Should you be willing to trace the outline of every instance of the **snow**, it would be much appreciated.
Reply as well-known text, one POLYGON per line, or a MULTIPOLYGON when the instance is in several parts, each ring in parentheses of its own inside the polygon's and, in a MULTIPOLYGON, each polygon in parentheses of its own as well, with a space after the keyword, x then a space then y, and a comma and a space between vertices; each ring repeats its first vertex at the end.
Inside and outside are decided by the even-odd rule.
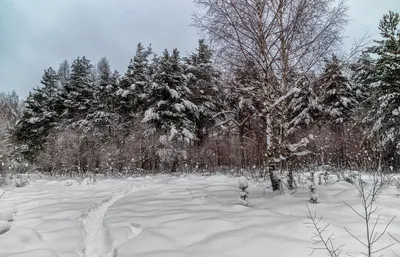
POLYGON ((11 229, 11 223, 7 221, 0 221, 0 235, 1 235, 7 232, 11 229))
POLYGON ((124 98, 126 98, 131 92, 129 90, 119 89, 116 93, 116 95, 120 96, 124 98))
POLYGON ((159 115, 158 114, 154 112, 153 108, 148 108, 150 109, 146 110, 144 117, 142 121, 142 123, 145 123, 150 121, 159 119, 159 115))
POLYGON ((175 90, 173 89, 169 89, 170 94, 172 98, 179 99, 180 97, 179 93, 175 90))
POLYGON ((177 136, 178 132, 178 131, 174 125, 173 125, 170 130, 170 134, 168 139, 170 140, 168 141, 171 141, 177 136))
POLYGON ((0 221, 5 221, 9 222, 13 221, 13 212, 11 208, 10 207, 0 210, 0 221))
POLYGON ((195 139, 195 135, 187 129, 185 128, 182 129, 182 133, 186 138, 193 139, 191 140, 195 139))
MULTIPOLYGON (((101 179, 95 184, 87 184, 74 180, 61 181, 46 179, 33 180, 27 187, 8 189, 0 200, 1 210, 8 210, 8 215, 13 213, 13 221, 0 221, 0 257, 12 256, 33 257, 90 257, 167 256, 180 257, 187 256, 228 257, 251 256, 255 257, 270 256, 308 256, 311 252, 313 230, 304 224, 307 222, 307 203, 312 212, 316 211, 319 216, 324 216, 323 223, 330 223, 329 231, 334 233, 336 245, 345 244, 343 252, 358 256, 363 247, 343 229, 348 227, 355 235, 362 236, 365 231, 363 221, 342 202, 345 201, 359 210, 361 206, 359 195, 354 186, 344 181, 323 184, 318 187, 318 204, 310 204, 310 194, 307 186, 303 185, 293 194, 268 193, 263 198, 263 189, 271 190, 268 182, 247 180, 250 199, 249 206, 238 205, 238 178, 216 175, 207 177, 192 174, 178 177, 167 175, 161 175, 123 179, 101 179)), ((399 191, 395 188, 386 188, 378 200, 380 218, 377 230, 381 231, 388 220, 395 215, 400 216, 400 210, 397 206, 399 191)), ((389 228, 389 233, 400 239, 400 225, 396 219, 389 228)), ((379 248, 394 241, 386 234, 375 248, 379 248)), ((396 245, 380 254, 391 256, 392 252, 400 252, 400 246, 396 245)), ((317 251, 314 256, 326 256, 324 252, 317 251)))
POLYGON ((30 118, 28 121, 28 123, 33 124, 40 122, 40 118, 38 117, 32 117, 34 118, 30 118))
POLYGON ((248 181, 246 177, 242 176, 239 178, 239 188, 247 188, 248 186, 248 181))

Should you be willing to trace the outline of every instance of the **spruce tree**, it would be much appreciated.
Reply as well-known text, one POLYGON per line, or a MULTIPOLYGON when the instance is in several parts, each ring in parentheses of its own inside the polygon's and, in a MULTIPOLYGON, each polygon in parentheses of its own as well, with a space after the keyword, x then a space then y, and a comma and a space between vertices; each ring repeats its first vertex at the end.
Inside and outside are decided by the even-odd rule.
POLYGON ((288 83, 292 85, 299 90, 294 93, 287 99, 288 113, 288 120, 290 121, 288 124, 288 133, 291 134, 300 130, 305 129, 309 126, 312 125, 317 118, 319 114, 317 107, 317 97, 313 89, 315 77, 311 74, 307 75, 299 75, 292 71, 288 83))
POLYGON ((150 47, 146 50, 141 43, 139 43, 136 52, 135 56, 130 60, 127 71, 121 80, 120 85, 120 89, 116 92, 119 99, 119 111, 123 118, 124 118, 124 122, 128 122, 132 120, 144 107, 145 90, 149 87, 150 81, 149 73, 150 75, 149 67, 148 58, 152 52, 150 47))
POLYGON ((349 139, 349 135, 348 131, 354 120, 354 114, 359 105, 357 98, 356 89, 349 78, 344 75, 344 65, 336 56, 326 62, 325 68, 318 81, 316 90, 318 99, 318 103, 317 108, 320 113, 318 120, 319 125, 329 129, 329 134, 336 144, 332 145, 331 144, 324 146, 325 161, 331 162, 331 164, 341 166, 345 165, 347 151, 349 139), (326 147, 330 147, 330 149, 326 149, 326 147))
POLYGON ((336 56, 333 56, 331 60, 327 62, 319 84, 318 93, 320 109, 324 114, 323 122, 341 124, 349 120, 352 116, 352 114, 358 104, 354 88, 349 79, 343 73, 343 65, 336 56))
POLYGON ((116 123, 117 116, 115 112, 115 93, 117 89, 116 81, 114 81, 109 62, 104 56, 98 63, 96 72, 97 76, 96 80, 97 80, 93 87, 93 101, 90 109, 87 113, 87 118, 88 124, 86 125, 88 129, 95 129, 99 132, 99 136, 104 139, 104 135, 105 136, 109 134, 110 127, 115 121, 116 123))
POLYGON ((182 133, 184 131, 187 136, 193 138, 195 131, 195 125, 192 119, 198 117, 198 108, 188 98, 191 93, 186 84, 186 79, 184 75, 178 50, 174 48, 172 56, 166 49, 164 52, 160 60, 160 65, 159 70, 155 76, 147 101, 147 105, 148 107, 143 121, 153 124, 156 128, 164 133, 168 133, 173 127, 182 133))
POLYGON ((147 107, 142 122, 147 124, 157 132, 162 135, 160 139, 162 145, 160 146, 159 155, 162 161, 171 167, 171 171, 175 171, 179 161, 184 155, 182 149, 178 147, 178 142, 184 143, 183 138, 195 139, 196 128, 194 120, 198 118, 198 108, 189 100, 190 90, 186 87, 187 81, 183 73, 183 68, 178 50, 174 49, 171 56, 167 50, 164 51, 163 55, 160 59, 157 72, 154 76, 154 80, 149 90, 146 105, 147 107))
MULTIPOLYGON (((92 66, 89 60, 84 57, 79 57, 73 61, 71 68, 71 72, 70 79, 63 89, 62 95, 64 102, 64 107, 65 109, 62 116, 67 124, 76 125, 82 121, 84 121, 86 117, 94 103, 94 82, 92 79, 91 72, 92 66)), ((81 123, 82 126, 85 123, 81 123)))
POLYGON ((67 83, 70 78, 70 66, 67 60, 64 60, 60 65, 58 71, 58 75, 59 81, 62 87, 64 87, 67 83))
POLYGON ((219 72, 214 67, 212 61, 213 56, 210 47, 206 44, 204 40, 199 40, 199 45, 195 52, 188 57, 184 58, 185 66, 185 74, 188 79, 188 87, 192 93, 189 97, 192 102, 198 107, 199 112, 198 119, 194 120, 196 124, 196 134, 200 144, 203 142, 207 135, 209 129, 215 124, 215 119, 212 118, 220 108, 220 102, 218 101, 220 93, 218 87, 218 79, 220 76, 219 72))
POLYGON ((361 54, 356 63, 355 63, 350 66, 352 73, 351 77, 354 88, 356 94, 356 98, 359 103, 361 103, 368 99, 370 95, 370 89, 367 85, 373 81, 374 77, 373 73, 374 71, 375 61, 369 53, 365 52, 361 54))
POLYGON ((63 110, 59 96, 58 77, 57 73, 51 67, 45 71, 41 81, 42 87, 35 88, 32 93, 30 93, 25 102, 25 108, 23 112, 21 120, 17 124, 13 132, 13 137, 15 141, 21 145, 21 151, 28 159, 33 160, 43 147, 51 130, 58 124, 60 115, 63 110))
POLYGON ((400 61, 400 33, 399 29, 400 23, 400 16, 398 13, 390 12, 384 15, 380 22, 379 26, 380 34, 383 40, 376 41, 374 46, 368 48, 367 53, 377 57, 373 66, 373 69, 369 70, 362 69, 358 74, 363 74, 368 73, 367 78, 361 77, 364 84, 370 91, 370 95, 367 103, 372 104, 365 120, 365 121, 371 125, 371 131, 370 136, 376 136, 382 153, 384 149, 389 152, 394 152, 393 149, 400 155, 400 61))

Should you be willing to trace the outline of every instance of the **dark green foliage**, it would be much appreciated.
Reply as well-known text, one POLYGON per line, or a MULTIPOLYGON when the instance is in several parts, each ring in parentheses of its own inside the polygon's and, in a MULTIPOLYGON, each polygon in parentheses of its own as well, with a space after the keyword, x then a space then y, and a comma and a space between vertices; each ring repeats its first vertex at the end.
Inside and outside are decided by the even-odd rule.
POLYGON ((336 56, 333 56, 331 60, 327 62, 324 72, 321 77, 320 85, 318 83, 319 108, 323 113, 324 116, 323 121, 327 121, 339 124, 343 123, 349 120, 352 116, 356 106, 358 105, 356 98, 356 93, 349 79, 343 75, 343 66, 336 56))
MULTIPOLYGON (((374 136, 379 140, 381 148, 385 146, 386 150, 395 149, 400 153, 400 57, 400 33, 399 29, 400 23, 400 16, 398 13, 390 12, 380 20, 379 29, 383 40, 375 41, 375 45, 367 49, 367 53, 377 58, 367 63, 359 68, 356 73, 357 81, 365 87, 367 94, 367 98, 364 106, 367 114, 364 120, 371 128, 369 135, 374 136)), ((362 60, 366 63, 365 56, 362 60)))
POLYGON ((62 93, 62 97, 64 104, 64 111, 62 115, 63 119, 67 122, 68 125, 77 125, 77 123, 85 118, 94 103, 95 98, 94 91, 94 82, 92 79, 91 72, 92 66, 89 60, 84 57, 79 57, 73 61, 71 68, 71 73, 70 78, 68 82, 64 87, 62 93))
POLYGON ((184 64, 185 74, 188 79, 187 87, 190 89, 191 93, 188 99, 198 107, 198 117, 194 120, 196 125, 196 134, 201 144, 209 133, 208 129, 214 125, 215 121, 212 117, 221 109, 220 92, 218 85, 218 80, 220 77, 220 73, 215 68, 213 64, 213 57, 212 52, 208 45, 205 44, 204 40, 199 40, 199 45, 197 50, 188 57, 184 59, 184 64))
POLYGON ((43 147, 50 132, 58 123, 62 108, 59 98, 58 76, 52 68, 45 71, 41 82, 43 86, 35 89, 29 95, 25 102, 25 108, 23 112, 21 120, 17 123, 13 133, 14 141, 21 143, 21 152, 30 160, 34 159, 43 147))
POLYGON ((143 122, 152 124, 155 128, 165 134, 169 133, 172 129, 185 134, 189 137, 193 138, 196 130, 194 121, 198 116, 198 108, 189 100, 190 90, 186 87, 187 81, 183 73, 183 70, 178 50, 174 48, 172 55, 169 54, 167 50, 165 50, 159 64, 159 69, 155 75, 150 91, 148 92, 147 103, 147 109, 144 117, 143 122))

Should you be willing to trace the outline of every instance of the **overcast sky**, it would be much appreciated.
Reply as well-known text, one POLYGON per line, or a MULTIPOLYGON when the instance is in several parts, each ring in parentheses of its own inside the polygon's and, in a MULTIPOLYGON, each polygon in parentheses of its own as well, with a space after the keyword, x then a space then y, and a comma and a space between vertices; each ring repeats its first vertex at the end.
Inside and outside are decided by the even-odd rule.
MULTIPOLYGON (((110 60, 112 68, 124 73, 130 58, 134 53, 139 40, 146 45, 152 43, 154 50, 159 53, 165 48, 171 49, 177 47, 183 54, 194 49, 197 44, 198 36, 194 28, 190 27, 191 17, 194 7, 191 0, 0 0, 0 92, 14 90, 23 97, 27 96, 28 92, 39 84, 44 69, 50 66, 57 68, 60 62, 66 59, 70 62, 78 56, 85 56, 94 62, 105 56, 110 60)), ((368 31, 374 38, 378 35, 377 25, 381 17, 390 10, 400 12, 400 0, 348 0, 352 22, 348 27, 346 33, 351 39, 360 37, 368 31)))

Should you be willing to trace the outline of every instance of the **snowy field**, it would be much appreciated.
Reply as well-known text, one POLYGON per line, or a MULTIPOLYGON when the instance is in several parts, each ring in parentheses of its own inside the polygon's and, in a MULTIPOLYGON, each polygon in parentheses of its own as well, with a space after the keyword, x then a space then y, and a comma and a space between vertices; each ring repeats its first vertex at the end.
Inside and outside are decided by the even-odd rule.
MULTIPOLYGON (((79 183, 75 180, 60 181, 40 179, 25 187, 7 190, 0 200, 0 257, 10 256, 27 257, 76 257, 80 256, 97 257, 159 256, 164 257, 205 256, 203 257, 246 256, 258 257, 277 256, 293 257, 307 256, 311 253, 313 229, 307 226, 307 204, 310 196, 306 189, 299 190, 293 194, 273 195, 269 192, 263 197, 264 184, 253 181, 249 181, 249 207, 236 205, 239 194, 238 179, 225 176, 213 176, 207 177, 195 176, 175 177, 161 175, 144 178, 112 179, 104 179, 93 185, 79 183)), ((361 206, 357 191, 351 184, 342 181, 334 184, 322 185, 318 187, 320 204, 309 204, 311 209, 324 217, 324 221, 331 224, 329 230, 335 233, 335 245, 345 244, 342 255, 351 254, 360 257, 361 245, 345 231, 344 226, 354 234, 364 239, 364 222, 342 202, 347 202, 357 209, 361 206)), ((400 239, 400 209, 398 205, 400 190, 391 188, 385 190, 378 201, 380 218, 378 230, 382 230, 386 222, 395 215, 399 217, 390 225, 389 232, 394 236, 400 239)), ((393 256, 400 253, 400 245, 395 245, 382 253, 386 256, 393 256)), ((377 248, 395 242, 386 234, 377 248)), ((328 256, 325 251, 316 251, 313 256, 328 256)))

